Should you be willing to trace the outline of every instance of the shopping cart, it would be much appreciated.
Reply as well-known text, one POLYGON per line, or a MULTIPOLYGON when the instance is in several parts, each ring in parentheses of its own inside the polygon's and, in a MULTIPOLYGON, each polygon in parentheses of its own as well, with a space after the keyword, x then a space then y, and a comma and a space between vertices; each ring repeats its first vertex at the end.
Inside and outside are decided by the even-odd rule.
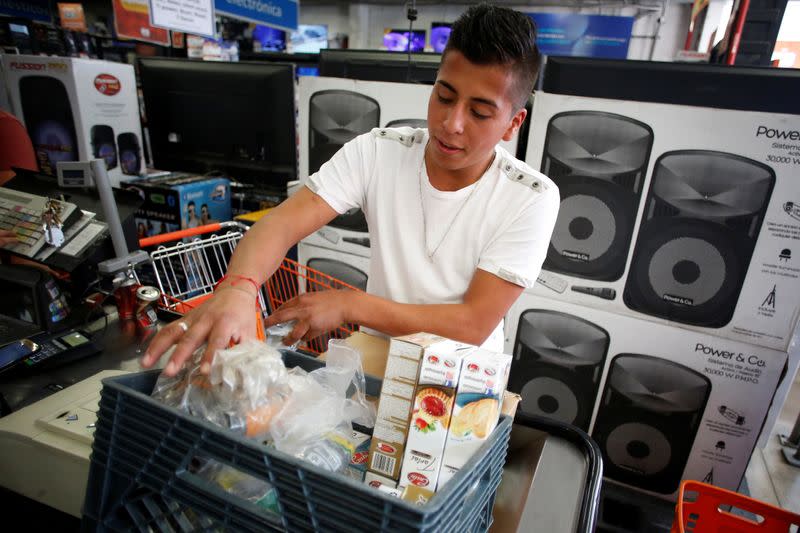
MULTIPOLYGON (((212 295, 216 285, 226 273, 230 259, 236 246, 249 227, 239 222, 222 222, 145 238, 138 241, 142 249, 151 249, 149 266, 139 269, 137 276, 139 282, 156 286, 162 291, 159 302, 160 307, 178 314, 184 314, 199 306, 212 295)), ((360 290, 320 271, 305 266, 285 257, 273 276, 258 290, 256 307, 257 321, 257 338, 266 338, 262 320, 285 302, 301 293, 328 290, 360 290)), ((317 354, 324 352, 330 338, 347 338, 356 328, 356 324, 342 324, 332 331, 303 343, 299 349, 317 354)))

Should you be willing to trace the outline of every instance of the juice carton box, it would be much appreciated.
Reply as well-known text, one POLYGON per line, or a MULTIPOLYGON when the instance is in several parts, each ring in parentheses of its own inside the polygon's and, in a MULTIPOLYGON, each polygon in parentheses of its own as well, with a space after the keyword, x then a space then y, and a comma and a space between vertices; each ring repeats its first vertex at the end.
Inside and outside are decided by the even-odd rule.
POLYGON ((475 347, 468 348, 454 353, 442 353, 432 350, 427 351, 421 363, 418 382, 415 392, 409 431, 399 483, 400 488, 413 485, 434 490, 437 484, 460 373, 462 369, 462 361, 475 347))
POLYGON ((480 447, 491 434, 498 422, 512 358, 510 355, 492 352, 478 348, 465 358, 460 376, 449 430, 444 451, 444 455, 437 490, 449 481, 480 447))
POLYGON ((454 353, 467 345, 428 333, 417 333, 391 339, 373 436, 370 446, 367 464, 367 471, 391 480, 396 484, 399 478, 409 429, 409 423, 419 372, 420 362, 428 352, 443 355, 454 353))

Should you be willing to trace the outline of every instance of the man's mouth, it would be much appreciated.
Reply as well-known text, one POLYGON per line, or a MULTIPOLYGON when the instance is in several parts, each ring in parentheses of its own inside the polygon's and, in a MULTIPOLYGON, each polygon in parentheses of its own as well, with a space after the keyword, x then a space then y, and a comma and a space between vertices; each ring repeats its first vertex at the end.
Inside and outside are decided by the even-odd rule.
POLYGON ((451 154, 456 153, 464 149, 463 148, 453 145, 444 142, 437 138, 436 137, 436 142, 439 149, 446 153, 451 154))

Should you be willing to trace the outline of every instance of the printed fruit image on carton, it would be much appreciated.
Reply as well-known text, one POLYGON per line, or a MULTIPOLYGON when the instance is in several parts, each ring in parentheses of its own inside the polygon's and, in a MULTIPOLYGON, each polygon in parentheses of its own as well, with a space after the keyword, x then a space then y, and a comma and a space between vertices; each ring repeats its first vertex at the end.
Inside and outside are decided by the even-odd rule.
POLYGON ((446 430, 448 426, 449 415, 452 408, 453 398, 444 391, 434 387, 426 387, 418 390, 416 397, 414 409, 412 415, 412 427, 417 430, 425 433, 437 430, 438 426, 446 430))

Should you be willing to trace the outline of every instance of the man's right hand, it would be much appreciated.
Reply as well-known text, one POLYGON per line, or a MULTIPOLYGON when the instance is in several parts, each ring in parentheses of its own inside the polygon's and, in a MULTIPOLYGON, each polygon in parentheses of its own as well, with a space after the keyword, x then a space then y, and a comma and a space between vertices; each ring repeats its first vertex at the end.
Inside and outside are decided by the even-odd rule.
POLYGON ((140 361, 143 367, 148 368, 154 365, 173 344, 175 348, 163 372, 167 376, 174 376, 198 348, 207 343, 202 359, 201 372, 208 373, 213 356, 217 350, 227 348, 231 343, 236 344, 256 337, 256 320, 255 289, 244 290, 240 284, 235 287, 227 285, 218 289, 214 295, 200 306, 188 313, 182 318, 162 328, 151 341, 146 352, 140 361))

